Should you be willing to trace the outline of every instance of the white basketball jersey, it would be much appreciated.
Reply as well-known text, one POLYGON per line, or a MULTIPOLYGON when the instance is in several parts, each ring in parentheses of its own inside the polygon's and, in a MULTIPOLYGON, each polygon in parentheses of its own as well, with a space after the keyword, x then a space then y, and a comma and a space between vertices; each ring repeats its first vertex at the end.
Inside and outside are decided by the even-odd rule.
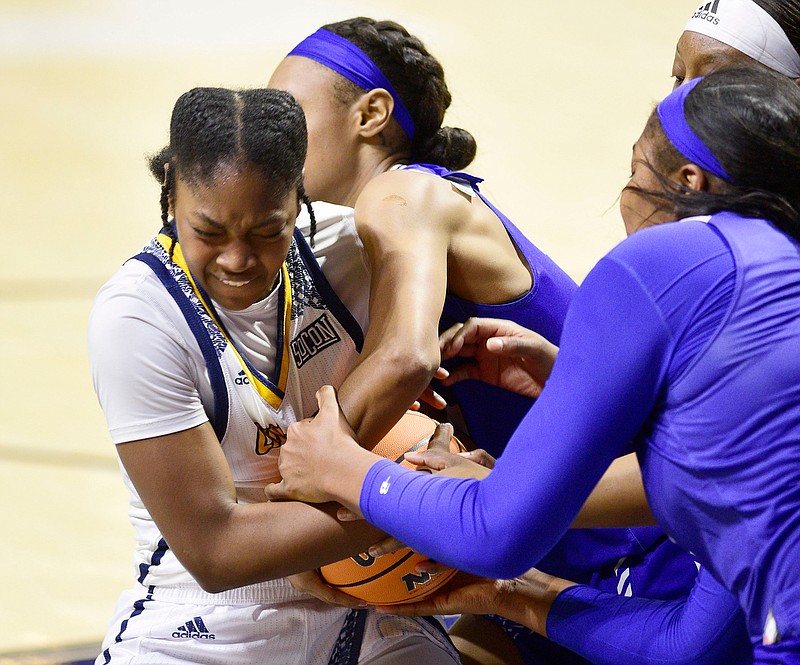
MULTIPOLYGON (((331 286, 299 228, 295 233, 277 288, 269 297, 277 300, 277 315, 266 334, 276 354, 269 375, 262 373, 224 322, 226 318, 192 277, 177 243, 170 258, 171 239, 163 234, 155 238, 121 270, 129 280, 115 290, 130 291, 133 282, 139 301, 146 300, 152 307, 153 325, 169 334, 173 353, 178 355, 201 396, 203 408, 220 441, 242 503, 249 487, 257 497, 265 484, 278 481, 277 459, 289 425, 316 412, 316 391, 326 383, 338 387, 355 364, 363 343, 363 328, 331 286)), ((137 548, 135 559, 139 582, 145 585, 194 585, 194 581, 172 554, 123 469, 125 481, 131 494, 131 520, 136 530, 137 548)), ((369 281, 365 281, 362 257, 349 256, 358 251, 351 237, 339 242, 331 241, 325 261, 333 261, 327 268, 346 289, 359 284, 359 306, 368 304, 369 281)), ((265 588, 280 581, 253 587, 254 597, 264 598, 265 588)), ((98 318, 111 316, 101 305, 98 318)), ((128 433, 128 440, 146 437, 128 433)))
POLYGON ((226 329, 211 300, 194 281, 186 268, 179 245, 173 250, 173 261, 169 257, 170 238, 162 235, 155 239, 136 258, 151 267, 178 305, 181 316, 186 319, 203 354, 214 397, 212 424, 219 438, 237 485, 264 484, 278 480, 277 457, 289 424, 315 413, 317 406, 315 394, 322 385, 330 384, 338 387, 354 365, 363 344, 363 331, 330 286, 300 232, 296 231, 279 283, 277 329, 275 333, 277 352, 274 370, 269 377, 258 371, 226 329))

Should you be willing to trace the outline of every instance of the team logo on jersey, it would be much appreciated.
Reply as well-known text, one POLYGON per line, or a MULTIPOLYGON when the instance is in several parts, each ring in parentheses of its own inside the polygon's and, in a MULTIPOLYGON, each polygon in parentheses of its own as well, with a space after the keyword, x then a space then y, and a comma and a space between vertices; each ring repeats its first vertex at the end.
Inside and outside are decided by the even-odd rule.
POLYGON ((280 448, 286 440, 286 433, 278 426, 271 424, 265 428, 254 422, 257 429, 257 433, 255 451, 257 455, 264 455, 276 448, 280 448))
POLYGON ((297 367, 299 368, 323 350, 340 341, 340 337, 330 321, 327 314, 323 314, 300 332, 291 343, 291 350, 297 367))
POLYGON ((172 632, 172 637, 177 639, 214 640, 216 636, 207 629, 201 617, 195 617, 172 632))
POLYGON ((694 19, 698 19, 706 21, 714 25, 719 25, 720 20, 717 16, 717 12, 720 0, 714 0, 712 1, 700 6, 691 18, 694 19))

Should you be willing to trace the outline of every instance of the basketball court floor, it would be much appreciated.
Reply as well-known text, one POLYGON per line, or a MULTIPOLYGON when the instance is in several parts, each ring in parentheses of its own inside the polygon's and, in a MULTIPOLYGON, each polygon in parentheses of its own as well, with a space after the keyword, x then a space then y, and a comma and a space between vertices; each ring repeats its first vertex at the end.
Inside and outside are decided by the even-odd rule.
POLYGON ((159 226, 159 188, 147 175, 144 156, 165 144, 171 107, 179 94, 196 85, 262 86, 281 57, 300 39, 324 23, 360 15, 398 20, 420 36, 444 64, 454 102, 445 124, 468 128, 478 140, 479 152, 471 171, 486 178, 484 190, 532 239, 579 281, 604 252, 623 237, 616 199, 629 174, 630 149, 655 101, 671 88, 670 71, 675 41, 696 2, 631 3, 623 0, 555 2, 512 0, 488 3, 471 0, 295 0, 291 2, 183 0, 0 0, 0 206, 3 239, 0 264, 0 495, 3 507, 0 555, 0 664, 72 662, 94 658, 119 591, 131 585, 133 540, 115 454, 91 386, 86 353, 86 323, 94 292, 159 226))

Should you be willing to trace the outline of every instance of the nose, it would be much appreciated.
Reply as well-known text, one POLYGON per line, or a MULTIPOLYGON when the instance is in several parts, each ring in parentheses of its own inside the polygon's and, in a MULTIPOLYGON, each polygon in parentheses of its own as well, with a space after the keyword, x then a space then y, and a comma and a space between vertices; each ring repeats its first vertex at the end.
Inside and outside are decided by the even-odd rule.
POLYGON ((225 270, 231 273, 241 273, 253 267, 256 262, 256 257, 249 244, 243 240, 237 239, 233 239, 224 246, 218 255, 216 260, 217 264, 225 270))

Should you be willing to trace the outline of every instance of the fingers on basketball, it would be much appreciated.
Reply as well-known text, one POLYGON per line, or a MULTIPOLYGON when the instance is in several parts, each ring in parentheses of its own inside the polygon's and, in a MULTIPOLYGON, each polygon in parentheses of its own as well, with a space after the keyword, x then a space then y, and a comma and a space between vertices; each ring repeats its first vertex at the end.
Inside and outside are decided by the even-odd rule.
MULTIPOLYGON (((416 571, 417 566, 428 558, 406 547, 377 557, 364 553, 321 567, 320 573, 327 583, 340 591, 372 605, 392 605, 417 601, 429 595, 444 585, 456 574, 457 570, 439 565, 436 572, 416 571)), ((374 452, 413 470, 419 468, 404 459, 408 453, 426 450, 437 423, 422 413, 409 411, 400 420, 374 448, 374 452)), ((450 449, 454 454, 466 449, 455 436, 451 436, 450 449)))

